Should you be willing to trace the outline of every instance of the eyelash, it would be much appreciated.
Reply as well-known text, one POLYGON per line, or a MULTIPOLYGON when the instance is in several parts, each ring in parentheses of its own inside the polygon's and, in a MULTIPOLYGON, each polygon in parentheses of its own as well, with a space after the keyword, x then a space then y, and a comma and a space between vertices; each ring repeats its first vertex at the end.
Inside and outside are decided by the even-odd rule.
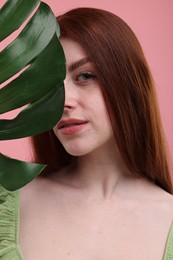
POLYGON ((78 74, 75 79, 76 81, 80 81, 81 83, 81 81, 85 83, 87 83, 87 82, 92 80, 96 78, 96 77, 97 76, 92 73, 87 71, 83 71, 79 73, 78 74), (82 77, 80 76, 88 77, 90 78, 85 78, 84 80, 84 78, 80 80, 79 77, 82 77))

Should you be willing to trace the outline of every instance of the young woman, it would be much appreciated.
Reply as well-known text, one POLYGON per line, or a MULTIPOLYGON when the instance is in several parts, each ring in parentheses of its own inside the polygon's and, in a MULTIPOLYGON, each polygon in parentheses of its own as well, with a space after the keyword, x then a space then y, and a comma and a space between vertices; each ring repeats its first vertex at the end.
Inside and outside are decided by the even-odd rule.
POLYGON ((7 239, 2 240, 4 253, 2 259, 51 260, 116 260, 124 259, 135 260, 150 260, 173 259, 173 239, 171 226, 173 219, 173 205, 172 188, 166 149, 152 77, 140 45, 134 34, 125 22, 115 15, 106 11, 90 8, 78 8, 61 15, 57 19, 61 29, 61 41, 66 57, 67 72, 65 82, 65 98, 64 113, 59 123, 50 131, 32 138, 35 162, 49 164, 42 175, 20 190, 20 194, 4 192, 7 201, 4 205, 4 216, 11 215, 7 232, 7 239), (20 195, 20 224, 15 208, 19 200, 20 195), (10 239, 15 236, 15 241, 11 242, 11 247, 6 246, 6 240, 10 239), (13 200, 15 205, 10 210, 8 206, 13 200), (10 233, 12 226, 14 233, 10 233))

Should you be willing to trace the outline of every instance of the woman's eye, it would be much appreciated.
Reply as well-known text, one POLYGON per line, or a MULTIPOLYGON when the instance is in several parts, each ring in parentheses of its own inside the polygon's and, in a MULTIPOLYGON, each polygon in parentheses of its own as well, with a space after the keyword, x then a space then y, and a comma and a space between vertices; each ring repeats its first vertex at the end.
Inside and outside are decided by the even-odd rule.
POLYGON ((93 74, 89 72, 84 72, 82 73, 81 73, 76 77, 76 81, 81 81, 79 82, 83 81, 81 82, 89 81, 97 77, 93 74))

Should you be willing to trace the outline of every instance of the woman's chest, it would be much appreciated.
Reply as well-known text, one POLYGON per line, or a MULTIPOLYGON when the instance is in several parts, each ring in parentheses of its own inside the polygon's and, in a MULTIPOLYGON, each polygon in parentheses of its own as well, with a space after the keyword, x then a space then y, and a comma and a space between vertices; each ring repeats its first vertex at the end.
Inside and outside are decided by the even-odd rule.
POLYGON ((73 209, 55 208, 46 208, 39 211, 35 209, 21 220, 20 237, 20 244, 25 260, 36 260, 40 259, 45 260, 53 259, 74 260, 105 260, 126 259, 133 260, 138 259, 157 260, 162 260, 168 231, 169 229, 169 225, 164 224, 164 220, 157 224, 156 218, 152 217, 142 216, 128 210, 120 211, 108 209, 110 208, 89 209, 73 209))

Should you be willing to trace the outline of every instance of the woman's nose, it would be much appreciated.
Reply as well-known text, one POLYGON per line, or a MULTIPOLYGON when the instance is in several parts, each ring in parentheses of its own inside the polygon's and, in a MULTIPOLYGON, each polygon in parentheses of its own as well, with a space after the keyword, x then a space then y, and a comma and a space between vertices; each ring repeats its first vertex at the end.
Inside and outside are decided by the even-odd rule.
POLYGON ((65 99, 64 110, 71 109, 75 108, 77 100, 77 97, 75 88, 71 79, 66 78, 64 81, 65 95, 65 99))

